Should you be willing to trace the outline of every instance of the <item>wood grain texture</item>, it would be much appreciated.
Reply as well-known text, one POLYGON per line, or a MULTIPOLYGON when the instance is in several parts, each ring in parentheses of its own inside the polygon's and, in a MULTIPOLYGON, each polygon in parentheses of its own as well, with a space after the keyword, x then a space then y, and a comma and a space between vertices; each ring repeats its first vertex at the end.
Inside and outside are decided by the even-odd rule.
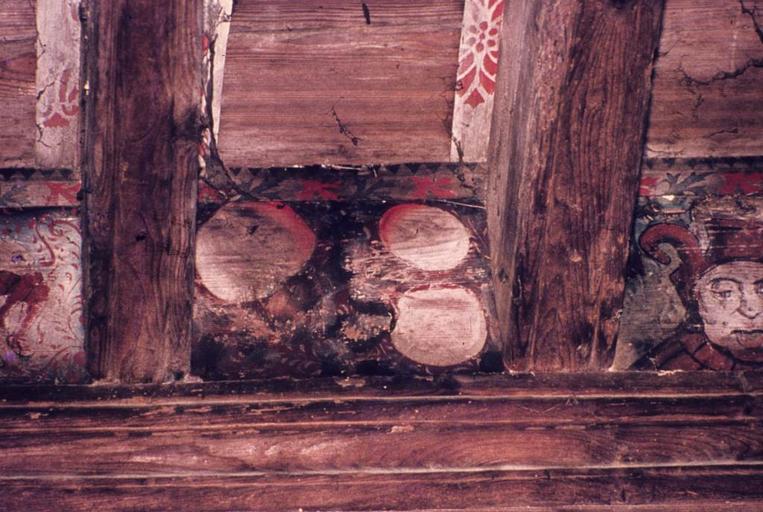
POLYGON ((598 397, 622 398, 636 396, 657 398, 700 397, 755 394, 763 393, 763 372, 749 371, 731 372, 659 372, 614 372, 577 374, 529 374, 457 375, 433 377, 373 377, 247 380, 194 383, 177 382, 171 385, 145 384, 138 385, 60 386, 41 385, 33 386, 7 385, 0 387, 0 401, 12 405, 80 403, 108 401, 118 405, 146 401, 153 403, 176 403, 192 401, 215 395, 227 395, 229 401, 245 400, 268 401, 298 401, 306 398, 336 400, 349 397, 397 399, 401 397, 486 397, 536 398, 547 397, 563 397, 573 402, 581 397, 598 397))
POLYGON ((663 36, 660 43, 660 56, 657 60, 653 103, 648 134, 647 154, 651 157, 722 157, 760 155, 763 150, 763 77, 763 0, 666 0, 663 36))
POLYGON ((517 370, 568 371, 593 370, 608 367, 612 358, 623 289, 623 280, 632 210, 635 201, 650 88, 652 63, 659 36, 663 3, 659 1, 564 3, 548 10, 542 1, 510 2, 505 19, 492 134, 488 212, 498 323, 503 326, 507 367, 517 370))
POLYGON ((533 376, 499 376, 464 381, 459 385, 402 383, 387 379, 369 387, 353 381, 305 381, 301 393, 279 390, 277 383, 186 384, 169 386, 89 387, 76 386, 49 388, 46 395, 38 388, 0 388, 0 480, 4 489, 0 501, 6 510, 39 510, 55 502, 58 510, 79 510, 84 503, 107 510, 166 509, 168 504, 193 504, 194 510, 340 509, 345 510, 445 510, 471 508, 487 510, 616 510, 754 510, 761 505, 763 477, 763 382, 759 373, 648 376, 633 374, 533 376))
POLYGON ((198 175, 198 148, 201 133, 199 112, 201 73, 199 35, 201 31, 201 1, 193 0, 164 3, 115 1, 89 3, 89 31, 88 76, 91 92, 87 115, 86 168, 85 269, 87 296, 87 331, 93 376, 98 378, 128 382, 161 381, 184 374, 189 370, 196 187, 198 175))
POLYGON ((35 1, 18 1, 4 0, 0 5, 0 103, 3 109, 3 121, 0 125, 0 167, 30 167, 35 165, 35 144, 38 133, 35 123, 36 87, 36 40, 35 1))
POLYGON ((336 0, 295 2, 287 0, 270 1, 244 0, 235 3, 228 41, 218 147, 226 166, 261 167, 302 164, 390 163, 450 160, 451 126, 463 5, 463 1, 399 0, 370 0, 364 3, 336 0), (364 17, 363 5, 369 11, 369 21, 364 17))
POLYGON ((714 468, 681 468, 617 470, 574 470, 461 472, 435 471, 418 474, 327 474, 224 477, 186 477, 182 476, 132 477, 116 480, 108 478, 93 478, 2 480, 4 491, 0 501, 9 510, 77 510, 163 511, 171 504, 187 504, 197 511, 256 510, 260 511, 301 510, 390 510, 445 511, 468 510, 519 512, 545 512, 549 510, 564 512, 604 511, 625 512, 691 512, 702 511, 725 512, 750 512, 760 510, 762 475, 758 467, 730 466, 714 468))

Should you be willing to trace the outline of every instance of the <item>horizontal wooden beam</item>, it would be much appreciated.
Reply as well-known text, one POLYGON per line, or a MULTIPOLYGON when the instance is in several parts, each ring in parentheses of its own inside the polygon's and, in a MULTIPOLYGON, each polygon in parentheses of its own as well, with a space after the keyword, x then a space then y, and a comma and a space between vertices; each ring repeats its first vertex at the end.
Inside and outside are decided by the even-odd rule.
POLYGON ((135 476, 116 480, 109 477, 77 477, 66 479, 25 479, 1 480, 4 489, 0 502, 7 510, 80 510, 92 508, 103 511, 121 510, 164 511, 170 502, 174 507, 208 511, 253 510, 469 510, 515 512, 538 512, 552 510, 588 512, 692 512, 701 511, 728 512, 758 512, 763 498, 763 470, 757 467, 739 465, 707 468, 678 467, 674 468, 615 470, 507 470, 470 473, 433 470, 421 473, 364 474, 356 471, 345 474, 208 476, 194 477, 175 475, 155 477, 135 476))
POLYGON ((195 508, 207 510, 254 509, 299 509, 418 509, 565 506, 574 502, 573 510, 689 510, 753 510, 763 498, 763 375, 753 374, 647 375, 501 376, 447 382, 378 380, 365 383, 359 380, 276 383, 191 384, 163 386, 49 388, 35 397, 21 396, 22 388, 3 389, 0 398, 0 504, 6 509, 38 510, 51 507, 78 509, 83 503, 98 504, 105 510, 159 510, 168 503, 193 503, 195 508), (730 501, 739 508, 723 508, 730 501))

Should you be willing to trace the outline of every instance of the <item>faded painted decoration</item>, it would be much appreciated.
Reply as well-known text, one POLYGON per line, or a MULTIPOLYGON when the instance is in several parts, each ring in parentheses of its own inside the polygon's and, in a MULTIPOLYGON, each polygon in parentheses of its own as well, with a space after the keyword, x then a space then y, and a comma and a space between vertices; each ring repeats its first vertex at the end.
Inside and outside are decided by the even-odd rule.
POLYGON ((5 382, 22 381, 73 383, 86 381, 82 307, 80 248, 81 240, 78 216, 74 213, 47 211, 34 211, 0 217, 0 380, 5 382))
POLYGON ((763 369, 763 196, 738 196, 695 198, 688 196, 666 196, 641 201, 637 219, 636 236, 641 269, 629 281, 618 355, 615 369, 701 370, 763 369))
POLYGON ((416 200, 384 200, 348 201, 356 187, 376 183, 383 187, 395 176, 385 171, 377 178, 348 176, 342 183, 327 181, 333 172, 300 177, 287 170, 257 172, 241 171, 237 173, 252 192, 266 195, 271 188, 282 191, 291 201, 236 199, 207 185, 201 188, 196 260, 197 270, 192 371, 206 379, 293 376, 429 374, 454 371, 500 370, 499 350, 495 342, 485 229, 484 210, 470 198, 436 200, 437 194, 453 197, 465 191, 446 186, 437 173, 405 177, 410 186, 394 189, 416 200))

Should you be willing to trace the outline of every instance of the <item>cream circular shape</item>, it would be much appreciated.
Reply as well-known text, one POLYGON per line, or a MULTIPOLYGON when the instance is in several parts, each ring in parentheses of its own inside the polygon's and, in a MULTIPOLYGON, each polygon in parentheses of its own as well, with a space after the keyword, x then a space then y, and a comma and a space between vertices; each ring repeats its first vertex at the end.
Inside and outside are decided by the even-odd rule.
POLYGON ((446 287, 411 291, 404 294, 396 304, 397 317, 395 326, 391 334, 391 342, 399 352, 408 358, 420 364, 435 366, 450 366, 465 362, 479 354, 486 342, 487 334, 486 320, 478 298, 469 290, 458 287, 446 287))
POLYGON ((417 204, 402 204, 391 208, 385 212, 380 221, 379 227, 380 237, 385 247, 395 256, 420 269, 428 271, 440 271, 452 269, 459 265, 468 254, 470 247, 470 235, 468 230, 459 219, 450 213, 439 208, 417 204))
POLYGON ((216 297, 227 302, 238 303, 261 299, 271 295, 290 277, 299 272, 311 256, 316 244, 316 237, 301 217, 286 204, 274 202, 243 202, 227 204, 198 230, 196 246, 196 268, 203 285, 216 297))

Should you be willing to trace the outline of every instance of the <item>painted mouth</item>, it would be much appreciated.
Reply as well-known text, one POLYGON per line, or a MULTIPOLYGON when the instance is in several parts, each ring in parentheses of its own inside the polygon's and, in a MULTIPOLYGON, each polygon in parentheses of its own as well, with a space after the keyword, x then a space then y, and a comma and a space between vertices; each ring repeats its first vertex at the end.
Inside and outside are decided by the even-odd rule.
POLYGON ((750 330, 733 330, 732 334, 736 339, 738 344, 742 347, 751 349, 763 347, 763 329, 752 329, 750 330))

